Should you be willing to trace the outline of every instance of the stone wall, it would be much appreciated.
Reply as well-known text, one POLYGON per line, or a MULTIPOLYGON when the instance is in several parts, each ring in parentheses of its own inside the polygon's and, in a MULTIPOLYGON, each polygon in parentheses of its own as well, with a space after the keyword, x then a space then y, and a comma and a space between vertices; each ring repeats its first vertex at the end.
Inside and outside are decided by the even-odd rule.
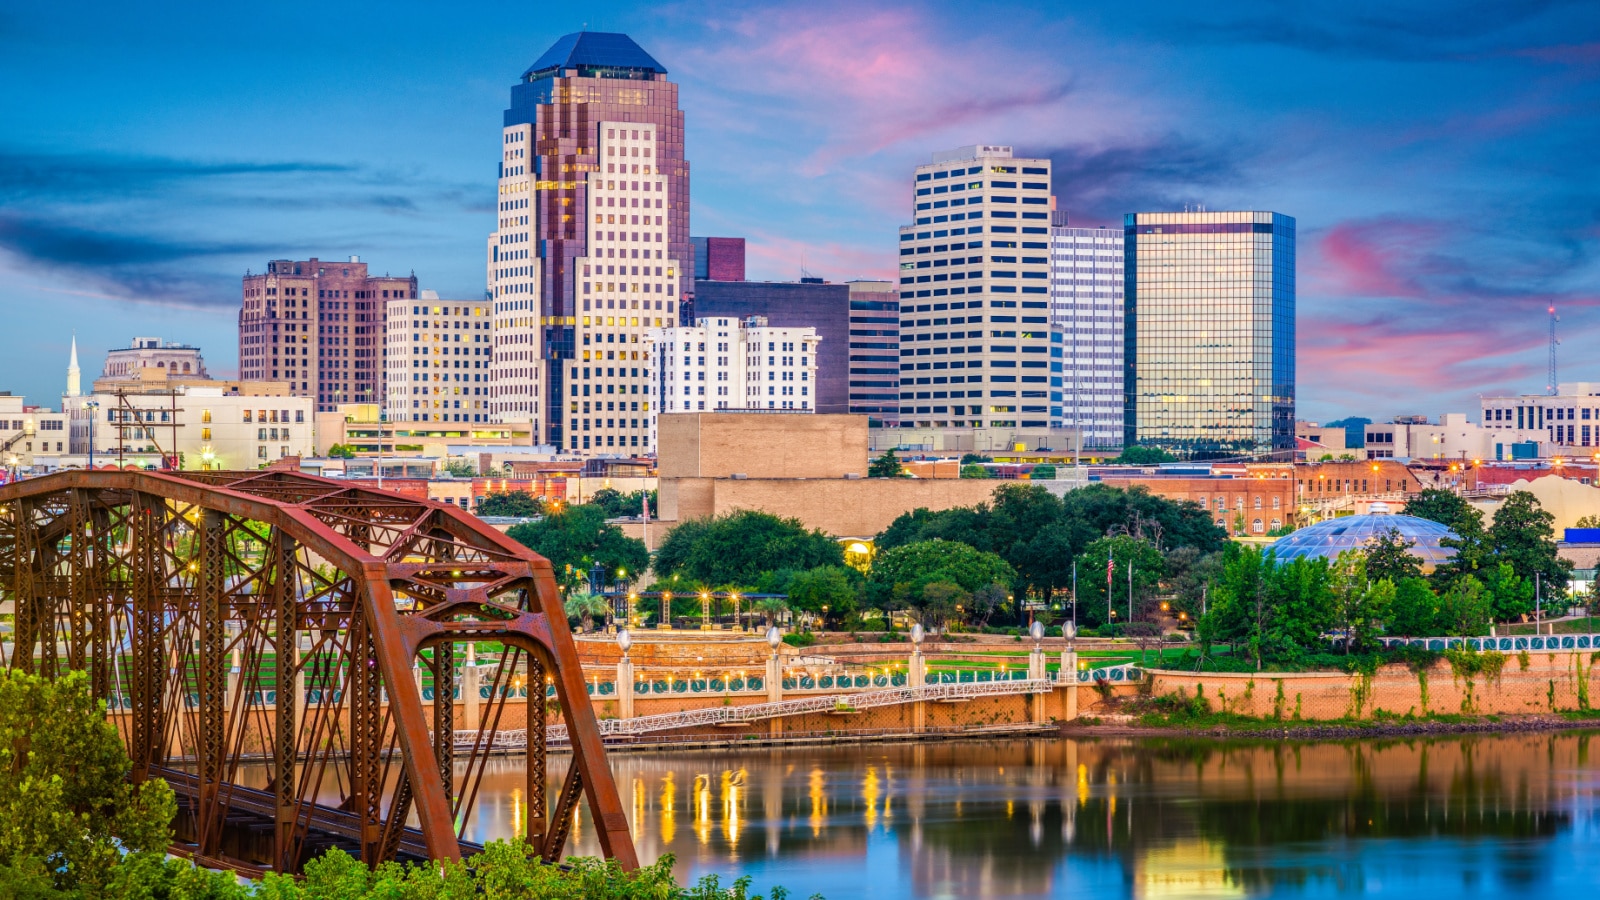
POLYGON ((657 420, 658 475, 663 479, 687 477, 727 477, 737 473, 754 478, 841 478, 848 474, 866 475, 868 459, 867 417, 850 415, 745 413, 729 412, 721 413, 664 413, 657 420))
POLYGON ((1587 651, 1507 655, 1500 673, 1458 673, 1446 660, 1420 672, 1403 665, 1383 666, 1372 676, 1319 673, 1268 673, 1240 674, 1152 671, 1153 694, 1192 697, 1202 692, 1214 710, 1266 718, 1324 720, 1351 717, 1367 718, 1377 714, 1412 715, 1439 714, 1516 715, 1588 708, 1600 695, 1595 653, 1587 651))

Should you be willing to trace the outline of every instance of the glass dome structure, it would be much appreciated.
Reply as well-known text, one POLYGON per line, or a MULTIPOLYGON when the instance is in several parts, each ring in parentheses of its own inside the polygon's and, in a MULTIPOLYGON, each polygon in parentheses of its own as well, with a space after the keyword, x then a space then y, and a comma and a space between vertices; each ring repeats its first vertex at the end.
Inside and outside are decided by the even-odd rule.
POLYGON ((1279 560, 1318 556, 1332 560, 1345 550, 1364 548, 1370 541, 1393 529, 1411 543, 1410 553, 1421 560, 1424 570, 1429 571, 1454 557, 1455 549, 1441 546, 1441 540, 1457 537, 1448 527, 1433 521, 1412 516, 1375 512, 1370 514, 1332 518, 1299 529, 1275 542, 1271 548, 1279 560))

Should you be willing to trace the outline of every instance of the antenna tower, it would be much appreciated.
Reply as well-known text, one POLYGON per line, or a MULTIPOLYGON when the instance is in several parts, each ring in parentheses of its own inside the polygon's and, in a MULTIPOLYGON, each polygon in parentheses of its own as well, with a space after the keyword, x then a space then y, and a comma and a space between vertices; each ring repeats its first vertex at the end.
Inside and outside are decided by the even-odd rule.
POLYGON ((1553 305, 1548 308, 1549 320, 1547 390, 1550 395, 1555 396, 1558 390, 1557 371, 1557 349, 1559 345, 1556 328, 1559 318, 1553 305))

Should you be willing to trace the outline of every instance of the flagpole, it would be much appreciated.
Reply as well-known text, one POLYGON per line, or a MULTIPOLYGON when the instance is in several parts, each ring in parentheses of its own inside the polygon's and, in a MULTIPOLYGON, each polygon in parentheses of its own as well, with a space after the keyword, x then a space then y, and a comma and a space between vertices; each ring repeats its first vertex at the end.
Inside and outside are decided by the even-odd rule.
POLYGON ((1072 624, 1075 632, 1076 631, 1077 595, 1077 569, 1076 560, 1074 558, 1072 568, 1072 624))

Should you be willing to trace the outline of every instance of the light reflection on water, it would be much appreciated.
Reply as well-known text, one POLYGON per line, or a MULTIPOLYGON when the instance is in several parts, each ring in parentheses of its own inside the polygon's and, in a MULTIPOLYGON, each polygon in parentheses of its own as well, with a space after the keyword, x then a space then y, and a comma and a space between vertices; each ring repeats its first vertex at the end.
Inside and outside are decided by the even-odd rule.
MULTIPOLYGON (((1600 885, 1600 829, 1596 828, 1597 773, 1589 758, 1589 733, 1316 744, 1251 744, 1169 739, 1044 740, 620 754, 610 759, 642 860, 673 853, 683 881, 708 873, 755 876, 757 889, 780 883, 800 897, 819 891, 830 898, 1047 897, 1092 893, 1097 897, 1203 897, 1439 894, 1524 896, 1535 890, 1600 885)), ((491 761, 466 837, 478 841, 521 834, 521 760, 491 761)), ((585 811, 573 831, 574 853, 598 853, 585 811)), ((565 759, 555 757, 551 792, 558 790, 565 759)))

